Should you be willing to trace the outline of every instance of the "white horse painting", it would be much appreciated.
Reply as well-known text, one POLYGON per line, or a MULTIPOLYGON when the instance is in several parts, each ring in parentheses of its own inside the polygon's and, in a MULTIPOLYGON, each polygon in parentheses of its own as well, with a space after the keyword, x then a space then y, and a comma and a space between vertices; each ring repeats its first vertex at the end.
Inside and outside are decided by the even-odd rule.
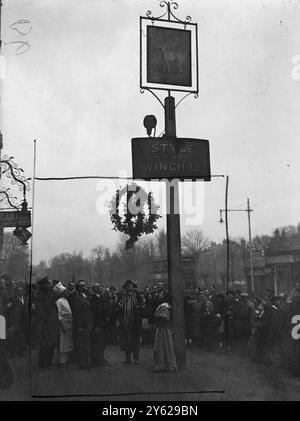
POLYGON ((182 73, 183 71, 183 67, 185 60, 185 59, 183 54, 175 51, 171 51, 169 50, 165 47, 161 47, 162 58, 163 66, 163 72, 166 73, 182 73))

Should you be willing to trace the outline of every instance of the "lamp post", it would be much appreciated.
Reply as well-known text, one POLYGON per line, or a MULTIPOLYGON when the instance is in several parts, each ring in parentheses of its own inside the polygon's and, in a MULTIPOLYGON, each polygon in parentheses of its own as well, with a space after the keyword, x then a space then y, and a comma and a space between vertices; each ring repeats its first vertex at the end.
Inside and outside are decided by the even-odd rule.
POLYGON ((93 286, 94 283, 94 258, 92 258, 91 261, 91 280, 93 286))
MULTIPOLYGON (((253 259, 252 237, 251 228, 251 223, 250 212, 254 211, 250 207, 250 201, 248 197, 247 202, 247 208, 245 209, 228 209, 226 205, 224 209, 220 209, 220 223, 224 223, 223 216, 223 212, 225 212, 226 232, 227 241, 229 244, 228 231, 228 212, 247 212, 248 214, 248 226, 249 246, 250 268, 251 290, 252 294, 254 291, 254 282, 253 259)), ((229 278, 229 247, 227 244, 227 281, 229 278)), ((246 286, 247 292, 248 290, 248 283, 246 286)), ((227 284, 227 288, 228 290, 228 286, 227 284)))

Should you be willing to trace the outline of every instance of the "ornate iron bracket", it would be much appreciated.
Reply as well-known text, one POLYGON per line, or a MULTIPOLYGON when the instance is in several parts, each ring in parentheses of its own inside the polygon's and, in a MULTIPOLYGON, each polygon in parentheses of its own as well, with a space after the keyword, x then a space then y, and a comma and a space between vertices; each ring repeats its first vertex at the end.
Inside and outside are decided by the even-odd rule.
POLYGON ((168 1, 162 0, 160 3, 160 7, 165 7, 168 9, 161 16, 155 17, 153 16, 151 11, 149 9, 146 13, 146 16, 154 23, 155 20, 159 20, 167 16, 167 20, 170 21, 181 23, 186 27, 186 26, 191 20, 191 16, 187 15, 184 21, 180 19, 177 18, 173 12, 173 11, 178 9, 178 3, 177 3, 173 1, 168 1))
POLYGON ((141 88, 140 91, 141 94, 144 94, 145 90, 149 91, 153 96, 157 99, 164 109, 165 109, 165 107, 162 101, 161 100, 151 89, 147 88, 141 88))
MULTIPOLYGON (((161 100, 151 89, 147 88, 142 88, 144 89, 140 89, 140 93, 143 94, 144 94, 145 90, 148 91, 157 99, 164 109, 166 108, 161 100)), ((178 102, 175 107, 176 109, 182 101, 186 98, 191 95, 193 95, 196 100, 199 96, 199 94, 194 94, 193 92, 189 92, 183 96, 178 102)))
POLYGON ((0 191, 0 195, 4 195, 5 197, 5 199, 1 199, 0 202, 3 202, 3 200, 6 200, 12 209, 13 208, 19 211, 19 209, 14 203, 16 199, 17 201, 17 197, 12 197, 7 193, 10 189, 9 188, 4 191, 0 191))
MULTIPOLYGON (((176 104, 175 108, 177 108, 182 101, 190 95, 192 95, 193 93, 194 92, 190 92, 186 94, 179 100, 180 101, 176 104)), ((197 92, 195 95, 194 93, 194 98, 196 99, 200 96, 199 95, 197 92)))
POLYGON ((11 178, 11 184, 15 185, 16 184, 20 185, 19 186, 19 190, 23 192, 23 198, 25 202, 26 200, 26 192, 30 190, 30 186, 28 180, 31 180, 30 179, 20 174, 24 172, 25 171, 21 168, 13 161, 14 157, 12 157, 4 156, 3 159, 0 159, 0 165, 2 172, 2 174, 5 174, 10 180, 11 178), (3 167, 6 169, 2 170, 2 168, 3 167))

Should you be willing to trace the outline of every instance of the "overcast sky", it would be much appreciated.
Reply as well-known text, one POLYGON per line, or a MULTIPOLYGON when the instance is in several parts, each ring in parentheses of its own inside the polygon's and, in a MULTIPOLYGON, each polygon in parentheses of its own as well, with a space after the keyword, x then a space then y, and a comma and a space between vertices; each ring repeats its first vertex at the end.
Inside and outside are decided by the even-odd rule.
MULTIPOLYGON (((4 141, 4 153, 15 156, 28 177, 32 176, 33 160, 33 139, 37 139, 37 177, 87 175, 101 175, 118 176, 120 171, 131 177, 131 137, 146 136, 142 123, 145 114, 155 114, 158 121, 157 134, 164 129, 163 109, 150 93, 139 93, 139 17, 151 9, 154 15, 160 15, 162 11, 157 0, 8 0, 2 6, 2 53, 5 57, 5 77, 2 81, 1 125, 4 141), (29 42, 30 47, 25 54, 15 54, 20 40, 29 42), (28 19, 29 23, 9 28, 19 19, 28 19), (11 28, 27 32, 32 29, 26 36, 11 28)), ((198 23, 200 82, 199 98, 188 97, 177 109, 177 136, 209 139, 212 174, 229 174, 229 207, 244 207, 249 196, 252 208, 253 234, 270 234, 277 226, 300 223, 300 141, 299 107, 300 80, 292 77, 292 58, 300 54, 300 2, 271 0, 178 0, 177 17, 189 15, 198 23)), ((86 255, 97 243, 113 248, 119 236, 112 229, 108 215, 99 215, 96 206, 99 196, 96 180, 83 181, 35 182, 34 263, 64 251, 82 250, 86 255)), ((225 178, 214 178, 204 185, 204 216, 188 226, 185 214, 181 219, 183 233, 188 228, 200 228, 211 240, 221 241, 225 234, 225 227, 218 223, 220 208, 224 208, 225 178)), ((231 237, 247 236, 247 213, 231 213, 229 219, 231 237)), ((198 192, 202 192, 203 184, 197 183, 198 192)), ((102 181, 98 189, 106 188, 102 181)))

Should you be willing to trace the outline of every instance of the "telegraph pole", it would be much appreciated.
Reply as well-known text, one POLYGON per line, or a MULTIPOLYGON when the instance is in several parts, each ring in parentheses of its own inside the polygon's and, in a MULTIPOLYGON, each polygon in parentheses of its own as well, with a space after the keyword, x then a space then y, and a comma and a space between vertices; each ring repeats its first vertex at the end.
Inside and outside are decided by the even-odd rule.
POLYGON ((230 280, 229 281, 230 275, 230 244, 229 239, 228 220, 228 191, 229 177, 227 174, 226 178, 226 182, 225 201, 225 216, 226 236, 226 252, 227 250, 226 257, 226 287, 227 291, 229 290, 229 286, 230 280))
MULTIPOLYGON (((4 228, 2 224, 0 222, 0 276, 2 273, 2 268, 3 264, 2 259, 3 243, 4 239, 4 228)), ((0 52, 1 54, 2 44, 1 30, 2 26, 2 1, 0 0, 0 52)), ((0 161, 1 159, 3 144, 3 137, 1 131, 0 134, 0 161)), ((2 173, 2 169, 0 165, 0 181, 1 179, 2 173)))
MULTIPOLYGON (((173 179, 170 186, 167 182, 166 190, 167 204, 167 244, 168 266, 168 288, 171 299, 172 311, 172 318, 174 330, 174 344, 177 363, 179 369, 183 369, 186 367, 185 346, 184 321, 183 290, 182 265, 181 254, 180 220, 179 205, 179 184, 177 179, 173 179)), ((165 134, 166 138, 176 138, 175 104, 175 100, 170 94, 165 99, 165 134)))
POLYGON ((252 243, 251 226, 250 213, 251 213, 249 197, 247 200, 247 206, 248 220, 249 238, 249 245, 250 263, 250 268, 251 286, 251 291, 253 294, 254 290, 254 281, 253 262, 253 254, 252 243))
MULTIPOLYGON (((250 202, 248 197, 247 202, 247 209, 228 209, 228 184, 229 178, 227 175, 226 180, 225 206, 225 209, 220 209, 220 223, 224 222, 222 218, 222 212, 225 212, 226 237, 227 247, 227 290, 229 286, 229 268, 230 258, 229 260, 230 252, 230 247, 228 229, 228 212, 248 212, 248 225, 249 245, 250 267, 251 291, 253 294, 254 290, 254 282, 253 259, 252 239, 251 228, 251 224, 250 213, 254 210, 250 208, 250 202)), ((247 280, 246 290, 248 291, 248 282, 247 280)))

